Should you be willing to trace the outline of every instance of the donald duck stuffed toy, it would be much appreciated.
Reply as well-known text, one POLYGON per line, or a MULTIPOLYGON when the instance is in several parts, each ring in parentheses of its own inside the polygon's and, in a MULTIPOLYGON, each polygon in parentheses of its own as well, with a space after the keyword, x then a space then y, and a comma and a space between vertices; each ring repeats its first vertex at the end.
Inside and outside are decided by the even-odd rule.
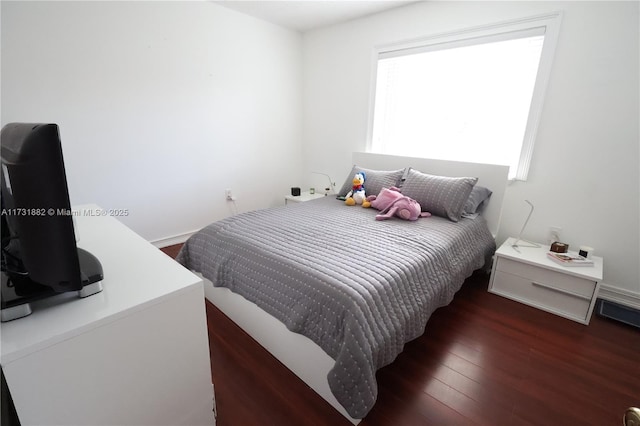
POLYGON ((358 204, 366 208, 370 207, 371 203, 367 199, 364 186, 364 183, 366 179, 366 176, 364 172, 357 172, 354 176, 352 189, 346 194, 345 205, 352 206, 358 204))

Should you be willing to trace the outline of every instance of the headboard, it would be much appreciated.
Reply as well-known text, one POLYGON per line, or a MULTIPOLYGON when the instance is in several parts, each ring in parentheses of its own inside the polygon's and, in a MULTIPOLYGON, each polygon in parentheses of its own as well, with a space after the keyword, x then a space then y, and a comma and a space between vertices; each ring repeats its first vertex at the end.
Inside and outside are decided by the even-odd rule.
POLYGON ((392 170, 410 167, 422 172, 435 175, 454 177, 468 176, 478 178, 477 184, 489 188, 493 193, 482 214, 487 222, 489 229, 495 238, 499 228, 503 201, 508 180, 508 166, 438 160, 430 159, 358 152, 352 154, 353 164, 366 168, 381 170, 392 170))

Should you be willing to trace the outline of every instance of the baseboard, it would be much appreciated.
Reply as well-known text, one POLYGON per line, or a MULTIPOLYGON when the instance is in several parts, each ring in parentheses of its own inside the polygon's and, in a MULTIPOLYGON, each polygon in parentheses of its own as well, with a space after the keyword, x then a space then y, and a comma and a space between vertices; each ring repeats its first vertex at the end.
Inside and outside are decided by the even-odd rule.
POLYGON ((157 248, 162 248, 174 245, 183 243, 190 237, 198 231, 196 230, 185 233, 152 241, 149 242, 157 248))
POLYGON ((633 292, 625 289, 622 289, 602 283, 599 289, 598 298, 606 300, 637 309, 640 309, 640 293, 633 292))

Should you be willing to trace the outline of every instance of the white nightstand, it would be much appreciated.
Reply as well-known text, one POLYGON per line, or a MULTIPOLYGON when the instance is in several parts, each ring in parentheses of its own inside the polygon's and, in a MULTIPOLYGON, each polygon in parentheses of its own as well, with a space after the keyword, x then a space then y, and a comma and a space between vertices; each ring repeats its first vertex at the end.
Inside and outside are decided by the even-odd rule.
POLYGON ((540 243, 541 248, 527 247, 525 243, 518 246, 519 253, 512 246, 515 238, 509 238, 496 252, 489 287, 490 292, 500 295, 584 324, 589 323, 596 299, 603 272, 603 258, 593 256, 594 266, 565 266, 558 264, 547 257, 549 245, 540 243))
POLYGON ((297 203, 309 201, 314 199, 321 198, 325 196, 324 192, 321 193, 317 192, 311 195, 309 191, 304 191, 298 196, 293 196, 291 195, 285 196, 285 205, 289 203, 297 203))

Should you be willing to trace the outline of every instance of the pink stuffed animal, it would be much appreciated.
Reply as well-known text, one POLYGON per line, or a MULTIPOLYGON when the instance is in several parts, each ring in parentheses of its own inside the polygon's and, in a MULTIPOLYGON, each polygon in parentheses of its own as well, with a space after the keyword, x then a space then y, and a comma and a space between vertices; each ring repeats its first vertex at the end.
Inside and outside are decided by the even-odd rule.
POLYGON ((421 207, 419 203, 412 198, 402 195, 399 189, 395 187, 383 188, 378 196, 373 195, 366 198, 371 202, 371 207, 381 211, 380 214, 376 215, 376 220, 383 220, 388 219, 395 215, 396 216, 406 220, 414 221, 421 217, 428 217, 432 215, 427 212, 421 212, 421 207))

